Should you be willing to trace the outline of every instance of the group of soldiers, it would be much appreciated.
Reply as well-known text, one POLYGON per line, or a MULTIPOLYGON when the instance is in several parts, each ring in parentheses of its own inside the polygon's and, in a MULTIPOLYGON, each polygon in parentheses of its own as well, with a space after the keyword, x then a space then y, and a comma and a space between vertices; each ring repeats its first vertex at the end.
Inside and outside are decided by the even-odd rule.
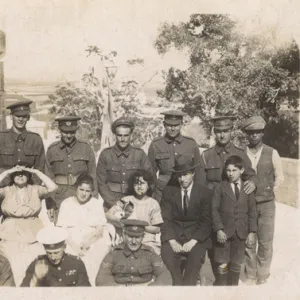
MULTIPOLYGON (((147 223, 137 220, 123 220, 124 243, 115 247, 103 260, 96 279, 96 285, 136 284, 159 285, 196 285, 207 252, 213 272, 217 278, 218 265, 214 258, 213 244, 216 236, 211 219, 211 205, 212 191, 222 180, 225 161, 232 156, 241 156, 245 166, 245 171, 242 177, 244 190, 247 195, 255 192, 257 215, 256 243, 245 251, 245 272, 247 284, 264 284, 270 275, 273 245, 275 214, 275 191, 284 179, 280 158, 276 150, 264 144, 262 140, 266 123, 261 116, 253 116, 243 122, 243 129, 250 143, 246 149, 241 149, 232 143, 233 128, 235 116, 220 116, 212 119, 216 141, 216 145, 206 150, 200 155, 199 147, 193 138, 181 135, 184 113, 176 110, 164 112, 164 121, 165 135, 153 140, 149 148, 148 155, 141 149, 133 146, 130 141, 135 126, 129 118, 121 117, 112 124, 111 129, 117 141, 113 146, 103 150, 96 165, 95 155, 90 145, 76 138, 76 132, 79 128, 80 116, 66 116, 57 118, 61 139, 49 146, 46 153, 41 136, 26 129, 26 124, 30 118, 30 101, 21 101, 8 106, 11 111, 12 127, 0 133, 0 172, 22 163, 42 171, 54 181, 59 188, 45 198, 46 205, 50 219, 55 225, 61 202, 75 193, 74 184, 81 173, 88 173, 93 177, 95 189, 94 196, 100 194, 104 202, 104 211, 108 210, 129 193, 128 180, 138 170, 147 170, 153 174, 154 182, 154 191, 152 197, 160 203, 164 222, 161 228, 161 258, 148 247, 141 244, 147 223), (183 191, 184 177, 188 172, 192 173, 192 189, 186 195, 183 191)), ((66 276, 59 276, 58 273, 66 274, 75 268, 74 260, 67 260, 63 250, 66 237, 63 233, 42 233, 40 239, 45 247, 47 264, 57 266, 47 268, 48 276, 51 280, 45 285, 57 286, 76 285, 90 285, 82 277, 87 276, 76 271, 72 273, 81 274, 81 280, 73 278, 72 284, 63 281, 66 276), (57 264, 51 263, 50 252, 61 250, 61 258, 57 264)), ((44 285, 39 281, 38 271, 44 268, 32 266, 24 282, 24 286, 44 285)), ((1 277, 8 278, 7 261, 0 256, 1 277)))

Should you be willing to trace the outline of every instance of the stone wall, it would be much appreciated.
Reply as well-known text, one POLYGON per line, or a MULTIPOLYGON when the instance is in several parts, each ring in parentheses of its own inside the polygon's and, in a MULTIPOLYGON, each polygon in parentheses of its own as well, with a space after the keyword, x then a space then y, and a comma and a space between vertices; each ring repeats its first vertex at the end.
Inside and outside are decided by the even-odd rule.
POLYGON ((282 158, 282 162, 284 174, 284 183, 281 185, 276 194, 277 201, 295 207, 299 207, 299 187, 298 189, 300 177, 299 168, 299 160, 295 159, 286 158, 282 158))

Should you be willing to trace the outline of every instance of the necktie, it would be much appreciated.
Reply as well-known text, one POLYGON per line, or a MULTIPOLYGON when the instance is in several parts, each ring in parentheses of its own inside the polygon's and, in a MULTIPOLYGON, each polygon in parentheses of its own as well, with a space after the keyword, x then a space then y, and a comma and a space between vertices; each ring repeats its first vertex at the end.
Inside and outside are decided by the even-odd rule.
POLYGON ((185 217, 187 215, 188 205, 189 200, 188 197, 187 189, 184 189, 183 205, 184 213, 185 217))
POLYGON ((240 192, 238 187, 238 183, 236 183, 238 182, 234 183, 235 190, 235 194, 237 201, 239 198, 240 192))

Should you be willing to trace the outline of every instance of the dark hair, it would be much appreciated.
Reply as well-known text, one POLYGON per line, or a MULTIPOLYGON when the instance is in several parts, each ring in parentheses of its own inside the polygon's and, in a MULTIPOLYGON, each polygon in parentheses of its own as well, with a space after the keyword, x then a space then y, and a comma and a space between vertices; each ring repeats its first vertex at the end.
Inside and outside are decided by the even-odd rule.
POLYGON ((129 178, 128 185, 129 188, 128 189, 130 195, 134 195, 136 194, 134 190, 134 185, 136 182, 138 178, 143 178, 144 181, 148 183, 148 190, 146 194, 149 196, 152 196, 154 182, 152 173, 146 170, 138 170, 129 178))
POLYGON ((229 165, 233 165, 238 168, 240 169, 244 168, 244 162, 242 158, 238 156, 231 156, 226 160, 224 170, 229 165))
POLYGON ((22 173, 23 174, 27 177, 27 184, 33 185, 34 183, 32 178, 32 174, 30 172, 24 171, 19 171, 15 172, 11 174, 10 175, 10 182, 9 184, 10 186, 14 184, 14 179, 17 175, 22 173))
POLYGON ((84 184, 89 184, 91 186, 92 192, 94 189, 94 182, 93 177, 86 173, 81 173, 83 174, 80 174, 76 181, 74 185, 76 189, 81 185, 84 184))

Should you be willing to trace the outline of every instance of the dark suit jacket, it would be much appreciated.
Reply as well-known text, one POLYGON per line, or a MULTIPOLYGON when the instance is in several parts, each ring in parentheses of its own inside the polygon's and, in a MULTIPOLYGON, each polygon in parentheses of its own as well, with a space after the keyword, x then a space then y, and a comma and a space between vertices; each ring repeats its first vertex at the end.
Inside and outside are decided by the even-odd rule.
POLYGON ((211 209, 212 191, 198 182, 194 182, 191 192, 188 209, 187 216, 184 216, 182 206, 182 202, 181 189, 179 185, 175 186, 168 186, 164 189, 161 206, 162 215, 164 222, 161 229, 161 238, 162 242, 168 241, 174 239, 183 244, 192 239, 194 239, 208 247, 212 246, 211 245, 212 222, 211 217, 211 209))
POLYGON ((244 186, 243 181, 241 186, 239 199, 237 200, 229 182, 227 181, 223 181, 214 188, 212 204, 212 215, 213 225, 214 231, 223 230, 226 234, 228 238, 234 235, 235 231, 241 239, 246 239, 249 232, 256 232, 257 228, 257 215, 255 198, 254 193, 247 195, 244 191, 244 186))

